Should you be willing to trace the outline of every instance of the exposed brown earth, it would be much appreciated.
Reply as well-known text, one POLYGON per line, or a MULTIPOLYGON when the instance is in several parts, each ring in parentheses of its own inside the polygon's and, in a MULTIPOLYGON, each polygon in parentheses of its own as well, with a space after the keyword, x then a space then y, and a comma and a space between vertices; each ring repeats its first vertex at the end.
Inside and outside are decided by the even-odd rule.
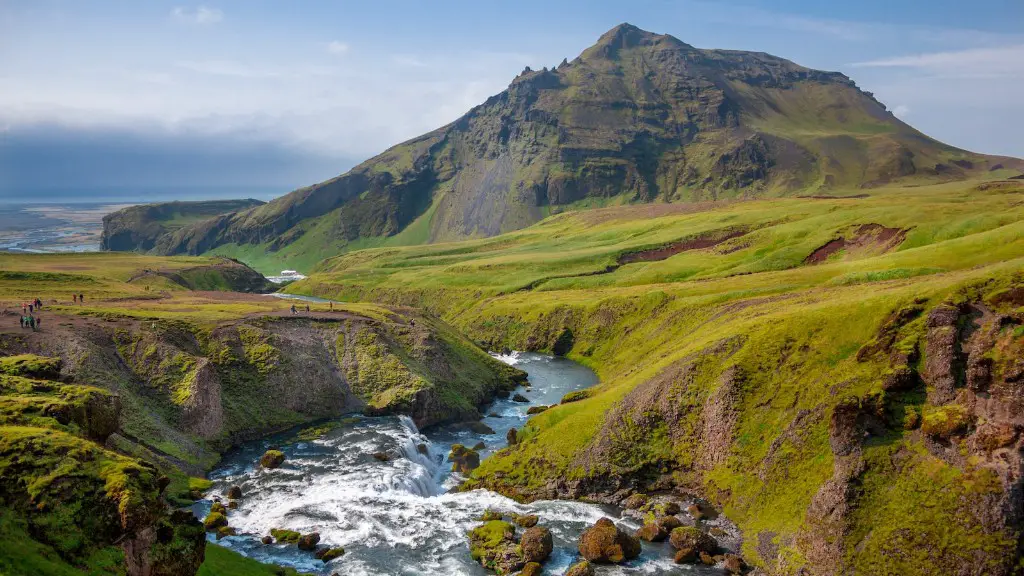
POLYGON ((841 252, 872 253, 884 253, 893 250, 899 246, 905 238, 907 230, 887 227, 873 223, 852 226, 841 236, 828 242, 815 250, 805 258, 804 264, 819 264, 825 262, 831 257, 841 252))

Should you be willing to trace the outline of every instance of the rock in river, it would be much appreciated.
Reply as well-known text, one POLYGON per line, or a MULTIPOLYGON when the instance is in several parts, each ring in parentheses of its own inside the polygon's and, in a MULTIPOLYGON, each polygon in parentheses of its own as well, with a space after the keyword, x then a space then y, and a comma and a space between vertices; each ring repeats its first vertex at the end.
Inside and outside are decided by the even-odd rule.
POLYGON ((584 532, 581 537, 578 548, 580 553, 587 561, 600 563, 619 563, 638 557, 641 551, 640 540, 620 529, 609 518, 601 518, 595 525, 584 532))

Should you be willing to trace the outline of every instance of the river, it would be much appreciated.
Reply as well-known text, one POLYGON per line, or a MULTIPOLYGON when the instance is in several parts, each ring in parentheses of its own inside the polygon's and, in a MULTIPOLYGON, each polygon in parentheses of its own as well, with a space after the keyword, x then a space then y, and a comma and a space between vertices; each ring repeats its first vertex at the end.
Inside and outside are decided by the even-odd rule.
MULTIPOLYGON (((240 535, 221 539, 218 543, 260 561, 290 566, 309 573, 355 575, 481 575, 489 573, 470 558, 466 535, 487 507, 507 512, 536 514, 553 533, 555 550, 545 566, 544 574, 560 574, 577 559, 576 546, 580 533, 604 515, 633 531, 640 526, 634 519, 622 517, 615 508, 570 501, 543 501, 522 505, 485 489, 462 493, 450 491, 461 479, 451 472, 446 456, 453 442, 471 446, 484 441, 482 456, 505 446, 506 431, 524 425, 528 406, 556 403, 565 393, 597 384, 595 373, 569 360, 531 353, 515 354, 499 358, 528 372, 530 385, 517 391, 530 399, 528 404, 500 398, 489 407, 483 421, 495 434, 481 434, 459 426, 434 427, 422 434, 407 417, 355 417, 339 419, 334 427, 313 441, 297 439, 298 430, 243 445, 229 453, 208 477, 216 483, 208 496, 224 499, 229 486, 239 485, 244 493, 236 510, 229 510, 228 519, 240 535), (345 547, 347 554, 327 565, 293 545, 263 545, 259 540, 273 528, 285 528, 305 533, 319 531, 322 544, 345 547), (279 447, 287 456, 281 468, 266 471, 257 466, 258 458, 271 446, 279 447), (381 462, 372 454, 385 451, 391 459, 381 462), (426 444, 428 454, 422 454, 419 445, 426 444)), ((645 543, 642 556, 624 566, 600 567, 598 574, 721 574, 720 569, 674 565, 668 545, 645 543)), ((206 515, 212 500, 196 504, 197 515, 206 515)))

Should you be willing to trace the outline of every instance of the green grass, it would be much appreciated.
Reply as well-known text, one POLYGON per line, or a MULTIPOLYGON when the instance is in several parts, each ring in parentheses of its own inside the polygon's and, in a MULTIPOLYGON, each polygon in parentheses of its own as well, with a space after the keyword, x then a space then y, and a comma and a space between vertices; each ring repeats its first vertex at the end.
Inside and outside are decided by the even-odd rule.
MULTIPOLYGON (((875 340, 879 329, 894 312, 911 305, 928 308, 942 302, 984 299, 1012 311, 1007 289, 1024 282, 1024 186, 984 190, 976 182, 875 190, 860 199, 785 199, 695 207, 622 207, 556 215, 524 230, 492 238, 454 243, 357 251, 325 261, 309 279, 289 285, 288 291, 349 300, 404 304, 425 307, 491 348, 551 350, 571 331, 570 357, 596 369, 602 381, 581 400, 552 407, 533 417, 521 432, 519 446, 497 452, 477 469, 470 485, 490 487, 527 500, 561 477, 582 481, 611 474, 633 475, 646 482, 670 473, 681 486, 701 486, 745 532, 747 559, 764 564, 756 549, 756 534, 774 532, 785 557, 798 562, 803 553, 794 539, 804 530, 809 504, 833 471, 827 414, 844 397, 866 398, 877 393, 890 368, 885 354, 858 360, 858 349, 875 340), (736 397, 737 421, 727 452, 713 467, 703 464, 700 415, 728 369, 743 375, 736 397), (868 244, 811 266, 803 263, 820 246, 868 222, 905 231, 905 240, 892 251, 868 244), (712 248, 679 253, 662 260, 614 266, 621 254, 739 228, 750 232, 712 248), (672 420, 664 407, 646 407, 615 421, 611 416, 632 393, 660 382, 682 416, 672 420)), ((916 521, 938 526, 955 523, 957 529, 924 531, 912 547, 938 550, 955 536, 964 548, 947 554, 952 563, 978 553, 987 560, 1009 551, 1010 533, 989 530, 951 505, 914 512, 903 494, 930 477, 941 479, 932 489, 934 501, 956 502, 972 489, 975 477, 924 453, 911 469, 878 465, 870 470, 850 521, 854 534, 871 534, 862 557, 853 550, 858 540, 847 540, 853 563, 868 573, 881 573, 893 566, 889 543, 873 534, 900 536, 916 521)), ((899 329, 895 346, 904 350, 919 347, 924 324, 918 319, 899 329)), ((885 399, 893 413, 922 413, 923 396, 885 399)), ((921 453, 920 442, 896 425, 888 447, 921 453)), ((923 410, 927 428, 948 436, 946 415, 949 410, 923 410)), ((929 563, 900 561, 904 574, 919 574, 929 563)))
POLYGON ((243 556, 233 551, 215 544, 207 543, 205 560, 197 573, 197 576, 294 576, 298 573, 292 568, 284 568, 261 563, 243 556))

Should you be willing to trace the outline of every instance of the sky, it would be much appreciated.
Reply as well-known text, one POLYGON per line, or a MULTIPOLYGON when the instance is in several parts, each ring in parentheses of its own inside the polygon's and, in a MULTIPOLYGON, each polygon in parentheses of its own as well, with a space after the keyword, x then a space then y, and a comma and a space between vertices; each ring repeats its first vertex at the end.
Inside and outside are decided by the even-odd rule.
POLYGON ((976 152, 1024 156, 1024 2, 1017 0, 878 0, 823 2, 819 0, 623 0, 482 2, 476 1, 205 0, 201 3, 154 0, 0 0, 0 191, 111 187, 245 187, 286 190, 331 177, 399 142, 444 125, 503 89, 526 66, 538 68, 574 58, 607 30, 622 22, 676 37, 696 47, 765 51, 810 67, 844 72, 901 118, 935 138, 976 152))

